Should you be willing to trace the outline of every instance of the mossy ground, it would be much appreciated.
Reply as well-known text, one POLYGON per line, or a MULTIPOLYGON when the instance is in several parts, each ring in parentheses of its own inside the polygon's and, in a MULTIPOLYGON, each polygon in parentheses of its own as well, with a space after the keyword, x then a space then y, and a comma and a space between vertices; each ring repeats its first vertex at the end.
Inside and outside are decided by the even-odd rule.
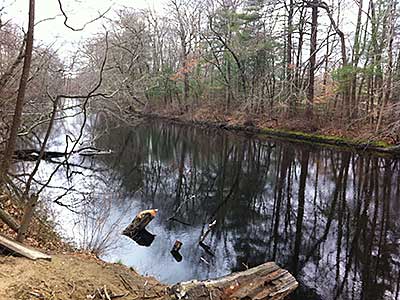
POLYGON ((269 134, 285 136, 285 135, 302 140, 306 140, 313 141, 323 144, 343 145, 347 145, 351 146, 352 145, 356 146, 361 145, 369 145, 370 147, 383 148, 390 148, 392 145, 384 141, 373 141, 361 139, 354 139, 345 137, 337 136, 332 136, 319 134, 315 134, 297 131, 269 128, 262 128, 261 132, 267 135, 269 134))
POLYGON ((384 139, 379 139, 373 134, 374 130, 371 126, 367 126, 360 124, 350 127, 342 125, 338 120, 323 120, 317 117, 309 118, 303 115, 299 115, 285 116, 284 114, 279 118, 271 118, 262 114, 254 115, 250 115, 240 111, 227 113, 226 111, 215 109, 211 107, 202 107, 192 112, 184 112, 171 108, 167 110, 155 110, 152 115, 181 123, 220 127, 227 129, 248 131, 259 134, 287 139, 293 141, 298 141, 330 146, 337 147, 342 147, 353 150, 369 151, 389 155, 393 154, 398 155, 398 152, 392 152, 393 140, 388 138, 384 139))

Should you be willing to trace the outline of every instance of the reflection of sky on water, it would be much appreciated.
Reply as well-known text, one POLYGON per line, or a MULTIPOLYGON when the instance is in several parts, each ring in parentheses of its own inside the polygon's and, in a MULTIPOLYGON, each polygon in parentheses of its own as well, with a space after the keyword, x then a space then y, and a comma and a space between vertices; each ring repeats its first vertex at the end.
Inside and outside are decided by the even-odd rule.
MULTIPOLYGON (((70 178, 66 177, 66 167, 61 167, 50 185, 74 189, 61 200, 63 204, 80 204, 75 209, 82 213, 77 215, 55 204, 61 231, 79 244, 87 244, 93 228, 100 239, 113 231, 108 241, 109 251, 102 257, 109 261, 120 261, 144 274, 152 275, 165 282, 171 283, 184 280, 216 277, 270 260, 274 260, 292 272, 302 285, 293 299, 335 299, 346 299, 354 293, 354 299, 396 299, 399 268, 399 213, 400 209, 399 166, 397 161, 302 145, 229 134, 225 132, 175 126, 159 123, 153 123, 135 128, 119 127, 105 127, 100 118, 96 118, 96 125, 89 123, 85 133, 86 141, 77 148, 86 146, 96 136, 95 146, 102 149, 112 149, 114 154, 92 158, 71 157, 70 163, 78 165, 68 170, 77 172, 70 178), (141 247, 121 233, 138 211, 149 208, 159 208, 159 214, 146 228, 157 236, 150 247, 141 247), (218 224, 205 241, 216 255, 211 257, 197 244, 205 225, 215 219, 218 224), (170 253, 175 240, 183 241, 181 252, 184 260, 178 264, 170 253), (172 215, 191 226, 168 220, 172 215)), ((56 127, 51 150, 65 149, 65 134, 77 133, 81 119, 66 119, 56 127)), ((43 162, 38 176, 45 179, 56 165, 43 162)), ((46 198, 53 200, 66 191, 54 188, 46 190, 46 198)))

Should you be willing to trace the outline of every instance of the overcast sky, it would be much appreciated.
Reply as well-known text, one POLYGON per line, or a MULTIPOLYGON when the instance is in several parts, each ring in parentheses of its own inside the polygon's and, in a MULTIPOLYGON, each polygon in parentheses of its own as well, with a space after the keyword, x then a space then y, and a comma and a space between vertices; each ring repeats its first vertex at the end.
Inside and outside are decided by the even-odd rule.
MULTIPOLYGON (((59 14, 61 14, 57 0, 36 0, 36 22, 44 19, 55 18, 55 19, 42 22, 35 27, 35 40, 36 44, 43 43, 47 45, 53 45, 53 48, 58 50, 59 55, 65 58, 73 51, 79 47, 79 42, 102 30, 102 25, 108 21, 103 19, 90 24, 82 31, 75 32, 65 27, 63 23, 65 18, 59 14)), ((167 0, 62 0, 64 9, 69 17, 68 24, 73 27, 78 28, 97 17, 111 7, 113 9, 106 14, 110 18, 115 17, 113 11, 123 7, 127 7, 140 9, 149 8, 162 12, 167 0)), ((26 28, 28 16, 28 0, 0 0, 0 8, 5 6, 6 15, 3 19, 11 19, 16 23, 26 28)), ((354 29, 354 23, 357 10, 349 8, 353 5, 351 1, 346 1, 350 7, 342 8, 346 10, 346 18, 341 23, 342 30, 347 33, 351 33, 354 29)), ((324 18, 327 20, 326 16, 319 19, 321 24, 324 18)))
MULTIPOLYGON (((36 22, 45 19, 57 17, 55 19, 42 22, 35 27, 35 35, 36 43, 44 43, 48 45, 55 43, 54 47, 60 50, 61 53, 65 54, 66 50, 72 50, 73 45, 87 37, 101 30, 102 26, 106 21, 102 20, 89 24, 84 31, 75 32, 65 27, 63 23, 64 19, 61 14, 57 0, 36 0, 36 22)), ((87 22, 94 19, 100 14, 104 12, 110 7, 114 10, 123 7, 128 7, 141 9, 146 8, 150 8, 161 11, 164 0, 63 0, 63 6, 68 16, 68 24, 73 27, 77 28, 81 27, 87 22)), ((14 23, 26 27, 28 16, 28 0, 0 0, 0 7, 5 6, 6 15, 3 19, 12 19, 14 23)), ((110 17, 114 16, 111 10, 106 16, 110 17)))

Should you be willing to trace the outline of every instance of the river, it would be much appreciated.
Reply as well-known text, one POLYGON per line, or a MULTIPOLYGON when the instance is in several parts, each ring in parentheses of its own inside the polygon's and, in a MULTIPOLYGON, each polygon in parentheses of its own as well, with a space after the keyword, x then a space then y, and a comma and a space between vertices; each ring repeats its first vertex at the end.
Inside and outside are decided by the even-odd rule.
MULTIPOLYGON (((211 129, 176 125, 155 121, 148 121, 136 127, 125 126, 115 122, 107 123, 100 117, 87 128, 86 132, 95 147, 112 150, 111 154, 89 158, 75 157, 72 164, 61 167, 52 181, 53 189, 47 189, 44 197, 54 200, 59 198, 60 205, 54 207, 60 230, 80 246, 102 249, 102 259, 131 266, 140 273, 153 276, 166 284, 185 280, 212 278, 248 268, 270 260, 291 271, 301 285, 291 299, 398 299, 400 280, 400 164, 398 160, 307 144, 211 129), (146 229, 155 237, 150 246, 142 246, 120 234, 139 210, 157 208, 159 213, 146 229), (176 239, 182 242, 180 263, 169 253, 176 239), (199 246, 199 238, 210 223, 215 220, 216 224, 205 240, 206 248, 199 246)), ((65 134, 74 124, 64 122, 55 130, 52 142, 53 150, 65 148, 65 134)), ((54 164, 44 163, 40 173, 44 179, 54 170, 54 164)))

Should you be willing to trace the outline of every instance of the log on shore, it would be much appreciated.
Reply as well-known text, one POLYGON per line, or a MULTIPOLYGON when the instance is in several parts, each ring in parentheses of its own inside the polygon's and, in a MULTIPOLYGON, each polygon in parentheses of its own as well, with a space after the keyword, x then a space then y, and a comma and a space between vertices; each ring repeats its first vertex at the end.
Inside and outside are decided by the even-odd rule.
POLYGON ((298 287, 298 283, 294 277, 287 271, 281 268, 273 262, 268 262, 245 271, 236 273, 213 280, 201 281, 194 281, 179 283, 173 286, 169 290, 170 299, 203 300, 226 300, 230 299, 263 300, 282 300, 291 293, 298 287))
POLYGON ((51 261, 51 256, 41 252, 31 247, 25 245, 16 241, 10 239, 0 234, 0 248, 2 247, 7 249, 13 253, 15 253, 33 260, 42 259, 51 261))

